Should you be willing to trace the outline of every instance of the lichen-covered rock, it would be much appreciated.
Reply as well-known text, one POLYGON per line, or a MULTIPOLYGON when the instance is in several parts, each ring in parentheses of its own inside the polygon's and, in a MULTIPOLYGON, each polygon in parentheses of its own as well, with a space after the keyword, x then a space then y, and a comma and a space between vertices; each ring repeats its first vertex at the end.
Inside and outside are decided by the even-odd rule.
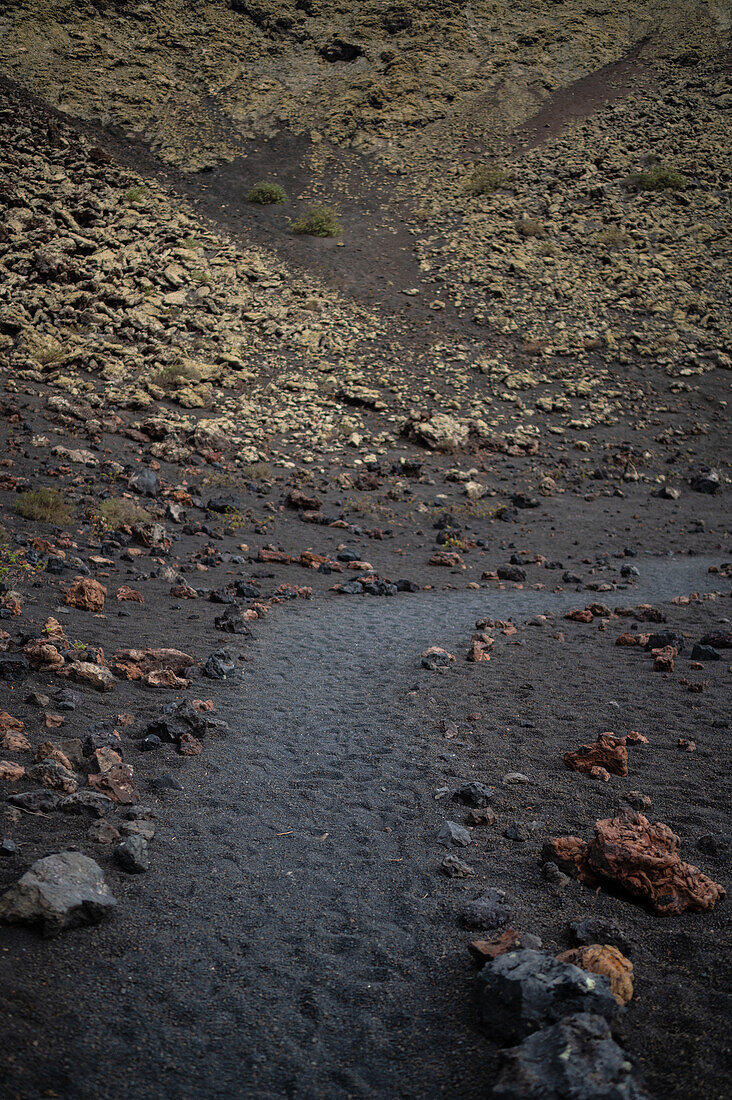
POLYGON ((591 975, 569 963, 561 962, 549 955, 533 950, 525 949, 505 953, 483 967, 478 977, 478 997, 481 1020, 493 1038, 501 1042, 519 1039, 538 1029, 554 1023, 572 1013, 590 1012, 612 1022, 618 1016, 619 1008, 606 977, 591 975))
POLYGON ((404 426, 404 434, 431 449, 446 452, 453 452, 464 448, 468 442, 470 430, 469 424, 451 415, 443 413, 436 413, 427 419, 409 419, 404 426))
POLYGON ((517 1047, 502 1051, 503 1067, 491 1095, 498 1100, 615 1100, 648 1100, 633 1065, 623 1050, 613 1039, 607 1021, 599 1016, 585 1013, 568 1016, 551 1026, 538 1031, 524 1039, 517 1047))
POLYGON ((0 899, 0 920, 9 923, 20 923, 38 926, 45 936, 54 936, 65 930, 79 925, 97 923, 116 903, 105 882, 103 872, 96 862, 79 852, 67 851, 38 860, 0 899))

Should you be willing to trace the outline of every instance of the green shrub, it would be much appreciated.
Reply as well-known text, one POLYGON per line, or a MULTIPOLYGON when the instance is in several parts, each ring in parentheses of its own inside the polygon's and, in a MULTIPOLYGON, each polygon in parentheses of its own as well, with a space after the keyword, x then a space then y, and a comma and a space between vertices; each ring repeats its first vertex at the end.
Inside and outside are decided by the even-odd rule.
POLYGON ((319 207, 309 209, 295 221, 290 224, 294 233, 302 235, 308 235, 325 238, 333 238, 341 235, 342 229, 336 211, 331 208, 319 207))
POLYGON ((248 202, 264 205, 281 204, 287 202, 287 197, 286 193, 282 187, 276 184, 265 182, 260 182, 253 187, 247 194, 246 198, 248 202))
POLYGON ((151 380, 158 385, 163 386, 183 384, 186 382, 195 382, 201 380, 201 373, 195 366, 186 364, 174 364, 167 365, 154 375, 151 380))
POLYGON ((507 187, 513 181, 513 174, 506 170, 495 166, 482 166, 475 169, 467 187, 469 193, 477 196, 490 194, 499 189, 507 187))
POLYGON ((637 189, 646 191, 683 190, 687 185, 687 179, 679 172, 674 169, 656 166, 643 172, 631 176, 631 182, 637 189))
POLYGON ((73 514, 73 509, 58 490, 50 488, 41 488, 21 493, 16 504, 17 512, 26 519, 61 525, 71 522, 73 514))
POLYGON ((150 513, 132 500, 123 497, 119 498, 110 498, 101 502, 92 516, 92 524, 97 530, 114 531, 137 524, 146 522, 151 519, 150 513))
POLYGON ((145 185, 138 185, 128 189, 125 196, 127 201, 132 204, 136 204, 142 202, 147 197, 148 189, 145 185))
POLYGON ((545 236, 545 228, 542 222, 538 219, 531 217, 523 217, 515 222, 515 227, 518 233, 525 237, 534 237, 538 238, 545 236))

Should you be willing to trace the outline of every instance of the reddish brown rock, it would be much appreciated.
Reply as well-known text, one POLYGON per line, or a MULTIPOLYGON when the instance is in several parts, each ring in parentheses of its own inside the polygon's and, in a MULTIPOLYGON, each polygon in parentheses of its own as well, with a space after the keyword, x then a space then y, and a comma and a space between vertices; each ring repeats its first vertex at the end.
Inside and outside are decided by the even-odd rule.
POLYGON ((643 744, 648 744, 648 738, 641 734, 640 732, 631 730, 623 739, 626 745, 632 746, 643 744))
POLYGON ((23 721, 13 717, 7 712, 2 711, 0 714, 0 730, 15 730, 20 731, 24 729, 24 725, 23 721))
POLYGON ((630 632, 624 632, 616 638, 615 645, 623 647, 634 647, 638 645, 638 636, 630 632))
POLYGON ((544 862, 552 861, 565 873, 591 887, 597 886, 597 878, 590 869, 587 859, 588 843, 575 835, 549 839, 545 843, 542 850, 542 858, 544 862))
POLYGON ((177 584, 172 587, 169 594, 173 597, 181 599, 194 599, 198 598, 198 593, 190 586, 184 583, 177 584))
POLYGON ((677 651, 675 647, 669 645, 652 651, 654 659, 653 671, 666 672, 672 672, 674 668, 674 660, 677 655, 677 651))
POLYGON ((132 805, 138 801, 138 796, 133 781, 132 768, 128 765, 122 764, 102 773, 88 775, 88 782, 89 786, 112 799, 115 803, 123 805, 132 805))
POLYGON ((101 612, 104 607, 107 591, 105 587, 92 578, 78 577, 67 591, 64 600, 65 604, 76 608, 93 612, 101 612))
POLYGON ((291 556, 281 551, 262 548, 258 551, 257 561, 261 563, 272 563, 289 564, 292 560, 291 556))
POLYGON ((24 777, 25 773, 25 769, 22 765, 8 761, 0 760, 0 780, 4 780, 14 782, 24 777))
POLYGON ((50 760, 59 764, 70 772, 74 771, 73 764, 61 748, 50 741, 41 744, 37 749, 34 755, 35 762, 39 763, 45 760, 50 760))
POLYGON ((467 660, 473 662, 486 662, 490 661, 490 650, 494 644, 494 640, 490 635, 484 634, 475 634, 472 639, 470 648, 467 655, 467 660))
POLYGON ((65 671, 74 682, 84 683, 96 690, 103 692, 112 691, 115 685, 115 680, 108 668, 89 662, 76 661, 69 665, 65 671))
POLYGON ((26 752, 31 750, 31 744, 26 735, 15 730, 7 729, 0 729, 0 746, 3 750, 11 752, 26 752))
POLYGON ((65 661, 63 656, 53 644, 39 640, 29 643, 24 648, 24 652, 32 669, 44 671, 55 671, 63 667, 65 661))
POLYGON ((603 768, 607 772, 621 776, 628 776, 628 763, 627 750, 623 742, 610 733, 603 733, 598 738, 596 742, 583 745, 574 752, 569 752, 564 755, 564 762, 567 767, 574 771, 590 773, 595 767, 603 768))
POLYGON ((89 772, 93 774, 102 774, 122 765, 122 756, 113 749, 107 746, 95 749, 90 758, 88 764, 89 772))
POLYGON ((178 745, 179 753, 184 756, 197 756, 201 754, 202 750, 202 744, 194 735, 188 732, 184 732, 179 739, 178 745))
POLYGON ((53 617, 49 617, 45 622, 41 632, 47 640, 54 643, 65 642, 67 641, 62 625, 53 617))
POLYGON ((522 934, 512 928, 508 928, 496 940, 486 940, 478 939, 468 943, 468 950, 472 957, 480 964, 493 960, 499 956, 522 945, 522 934))
POLYGON ((565 619, 586 624, 593 621, 593 613, 588 609, 575 609, 566 613, 564 617, 565 619))
POLYGON ((429 560, 429 564, 433 566, 454 567, 463 567, 463 557, 456 551, 441 551, 432 555, 429 560))
POLYGON ((627 808, 614 817, 595 822, 595 838, 588 844, 576 837, 555 838, 544 846, 544 858, 554 860, 564 869, 590 886, 605 881, 648 904, 657 912, 664 915, 673 915, 687 910, 700 911, 712 908, 727 895, 724 888, 706 876, 696 867, 681 860, 679 853, 680 839, 663 823, 650 824, 646 817, 634 810, 627 808))
POLYGON ((131 602, 144 603, 144 598, 140 592, 126 585, 122 585, 117 589, 116 598, 118 602, 123 602, 127 601, 131 602))
MULTIPOLYGON (((194 658, 176 649, 168 648, 154 648, 145 650, 131 649, 117 651, 111 658, 112 671, 120 678, 131 680, 144 679, 149 682, 147 674, 168 671, 178 675, 195 664, 194 658)), ((153 684, 153 686, 169 686, 163 685, 153 684)))
POLYGON ((148 686, 156 688, 160 687, 167 688, 182 689, 188 687, 188 681, 178 676, 169 667, 144 673, 142 679, 148 686))
POLYGON ((626 1005, 633 997, 633 964, 613 945, 592 944, 568 950, 556 956, 559 961, 573 964, 588 972, 606 976, 609 980, 612 992, 619 1004, 626 1005))

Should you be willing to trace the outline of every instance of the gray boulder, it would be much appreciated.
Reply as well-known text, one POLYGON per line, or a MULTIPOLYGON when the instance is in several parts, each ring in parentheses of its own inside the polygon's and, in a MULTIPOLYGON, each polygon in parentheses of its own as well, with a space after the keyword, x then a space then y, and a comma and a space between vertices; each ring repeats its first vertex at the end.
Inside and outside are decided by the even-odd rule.
POLYGON ((504 1067, 491 1094, 497 1100, 647 1100, 633 1065, 625 1053, 612 1038, 607 1021, 601 1017, 589 1014, 577 1014, 563 1019, 556 1024, 536 1032, 515 1047, 503 1052, 504 1067))
POLYGON ((37 926, 45 936, 54 936, 71 927, 99 922, 108 911, 116 905, 116 901, 109 891, 102 870, 94 860, 76 851, 68 851, 40 859, 0 898, 0 920, 9 923, 19 923, 37 926))
POLYGON ((524 949, 505 953, 483 967, 478 977, 478 996, 482 1022, 494 1038, 502 1042, 520 1039, 534 1031, 555 1023, 567 1015, 588 1012, 613 1022, 621 1010, 612 993, 608 979, 604 976, 588 973, 572 964, 559 961, 552 956, 538 951, 524 949))

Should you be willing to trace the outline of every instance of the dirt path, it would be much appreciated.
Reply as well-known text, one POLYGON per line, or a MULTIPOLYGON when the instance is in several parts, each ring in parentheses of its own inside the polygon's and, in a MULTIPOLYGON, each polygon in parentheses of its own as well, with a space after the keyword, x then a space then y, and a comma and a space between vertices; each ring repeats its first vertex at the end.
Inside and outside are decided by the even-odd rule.
MULTIPOLYGON (((456 751, 437 755, 409 692, 415 681, 428 693, 436 680, 419 668, 418 653, 429 643, 460 646, 477 614, 521 617, 574 605, 577 596, 509 592, 435 593, 389 600, 327 598, 295 608, 256 640, 246 678, 227 681, 218 697, 218 713, 231 724, 230 737, 209 749, 200 772, 185 772, 186 790, 157 803, 158 825, 153 867, 141 888, 133 876, 125 880, 118 913, 109 923, 46 943, 19 929, 1 931, 0 995, 6 1008, 3 1097, 54 1096, 68 1100, 269 1097, 483 1097, 491 1078, 488 1043, 476 1026, 470 995, 472 969, 456 919, 457 906, 487 884, 510 888, 505 868, 490 861, 476 881, 445 880, 435 872, 444 852, 433 839, 450 806, 434 800, 434 788, 471 773, 456 751)), ((707 562, 700 560, 641 559, 639 588, 610 596, 611 603, 659 600, 705 585, 707 562)))

